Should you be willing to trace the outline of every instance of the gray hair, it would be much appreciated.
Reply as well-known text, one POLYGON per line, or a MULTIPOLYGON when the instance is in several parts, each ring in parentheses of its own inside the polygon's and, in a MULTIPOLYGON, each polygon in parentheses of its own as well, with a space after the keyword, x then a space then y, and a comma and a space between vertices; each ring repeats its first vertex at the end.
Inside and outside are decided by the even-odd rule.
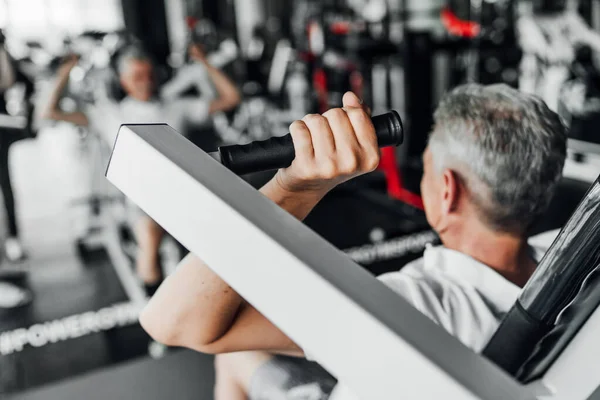
POLYGON ((120 75, 125 72, 131 60, 140 61, 144 61, 153 62, 149 54, 139 47, 135 46, 129 46, 122 50, 121 51, 118 57, 116 65, 118 74, 120 75))
POLYGON ((444 97, 434 115, 435 127, 429 139, 429 144, 437 171, 448 168, 456 172, 465 185, 483 221, 497 231, 523 233, 547 210, 561 176, 566 156, 566 130, 558 115, 549 109, 541 99, 518 91, 505 85, 486 86, 470 84, 458 87, 444 97))

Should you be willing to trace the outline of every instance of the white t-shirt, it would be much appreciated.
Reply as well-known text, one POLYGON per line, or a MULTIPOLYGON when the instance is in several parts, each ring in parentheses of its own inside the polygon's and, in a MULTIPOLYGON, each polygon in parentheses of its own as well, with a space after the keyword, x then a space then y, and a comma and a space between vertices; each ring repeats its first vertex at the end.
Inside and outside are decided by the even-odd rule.
POLYGON ((187 123, 198 125, 204 124, 208 121, 210 103, 214 96, 205 66, 194 64, 183 69, 174 79, 163 86, 159 97, 146 102, 127 97, 119 103, 105 99, 98 102, 86 111, 90 128, 101 134, 110 145, 114 144, 120 125, 125 124, 158 123, 166 123, 180 133, 187 123), (193 98, 180 98, 179 94, 194 84, 197 86, 202 96, 193 98))
MULTIPOLYGON (((408 264, 400 271, 381 275, 379 279, 435 322, 441 326, 467 346, 476 352, 481 352, 496 330, 503 317, 515 303, 520 293, 521 289, 487 266, 464 254, 441 246, 430 247, 425 250, 423 257, 408 264)), ((341 382, 331 395, 330 400, 360 400, 341 382)), ((544 249, 532 247, 532 256, 537 262, 544 254, 544 249)))

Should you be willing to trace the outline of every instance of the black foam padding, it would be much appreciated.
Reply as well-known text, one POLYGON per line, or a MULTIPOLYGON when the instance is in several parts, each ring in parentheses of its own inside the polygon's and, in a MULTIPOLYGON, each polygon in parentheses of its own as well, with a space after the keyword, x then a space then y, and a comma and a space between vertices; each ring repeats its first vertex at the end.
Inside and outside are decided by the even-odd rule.
POLYGON ((514 376, 532 352, 538 342, 552 327, 552 326, 531 318, 518 302, 517 302, 506 316, 495 334, 486 346, 482 354, 510 374, 514 376))
POLYGON ((404 140, 404 134, 402 121, 399 115, 396 111, 393 110, 388 113, 371 118, 376 132, 379 147, 398 146, 402 144, 404 140))
POLYGON ((597 180, 590 188, 552 245, 541 260, 534 274, 529 280, 518 300, 532 318, 554 325, 559 314, 573 299, 580 289, 583 282, 592 270, 588 268, 595 266, 600 259, 600 250, 597 245, 600 241, 600 180, 597 180))
POLYGON ((221 162, 234 173, 242 175, 256 172, 273 170, 287 167, 291 164, 295 157, 295 151, 291 134, 280 137, 275 137, 262 141, 257 141, 244 145, 240 145, 224 146, 219 149, 221 156, 221 162))
POLYGON ((585 280, 579 292, 571 304, 566 307, 560 314, 556 324, 552 330, 540 341, 529 358, 517 373, 517 378, 524 383, 528 383, 538 379, 544 375, 580 330, 581 328, 600 304, 600 264, 598 264, 588 276, 585 280))
MULTIPOLYGON (((484 351, 483 354, 514 376, 520 375, 525 379, 534 374, 528 371, 519 372, 525 363, 533 354, 539 342, 555 327, 558 317, 564 309, 572 303, 581 290, 583 282, 589 277, 591 271, 600 264, 600 178, 591 187, 567 223, 543 258, 522 292, 515 306, 510 310, 484 351)), ((566 343, 555 338, 548 340, 544 346, 545 353, 554 352, 553 347, 559 343, 564 347, 566 343)), ((549 358, 545 367, 551 364, 561 350, 559 345, 553 358, 549 358)), ((537 350, 536 360, 541 359, 544 352, 537 350)), ((540 367, 536 372, 545 371, 544 367, 540 367)), ((537 365, 538 361, 532 361, 532 365, 537 365)))
MULTIPOLYGON (((279 137, 275 137, 262 141, 258 141, 244 145, 222 146, 219 150, 222 164, 236 174, 241 175, 289 167, 295 158, 295 151, 291 134, 279 137)), ((395 110, 385 114, 373 117, 372 121, 376 132, 379 147, 396 146, 402 144, 404 138, 403 125, 399 115, 395 110)))

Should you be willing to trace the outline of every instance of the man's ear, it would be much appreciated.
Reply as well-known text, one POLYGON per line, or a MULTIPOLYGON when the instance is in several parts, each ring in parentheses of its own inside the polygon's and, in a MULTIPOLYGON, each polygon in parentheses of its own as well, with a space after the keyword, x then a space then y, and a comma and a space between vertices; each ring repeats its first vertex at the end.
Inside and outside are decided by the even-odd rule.
POLYGON ((456 211, 460 194, 461 187, 458 175, 453 171, 449 169, 445 169, 443 173, 442 205, 442 212, 444 215, 448 215, 456 211))

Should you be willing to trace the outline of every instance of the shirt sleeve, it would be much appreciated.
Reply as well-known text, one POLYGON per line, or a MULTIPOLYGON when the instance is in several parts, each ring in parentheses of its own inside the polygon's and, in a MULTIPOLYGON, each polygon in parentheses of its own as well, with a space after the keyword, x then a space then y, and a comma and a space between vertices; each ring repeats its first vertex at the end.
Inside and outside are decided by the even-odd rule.
POLYGON ((378 279, 420 311, 434 321, 439 323, 438 319, 430 312, 432 303, 431 299, 424 287, 421 281, 401 272, 392 272, 379 276, 378 279))

